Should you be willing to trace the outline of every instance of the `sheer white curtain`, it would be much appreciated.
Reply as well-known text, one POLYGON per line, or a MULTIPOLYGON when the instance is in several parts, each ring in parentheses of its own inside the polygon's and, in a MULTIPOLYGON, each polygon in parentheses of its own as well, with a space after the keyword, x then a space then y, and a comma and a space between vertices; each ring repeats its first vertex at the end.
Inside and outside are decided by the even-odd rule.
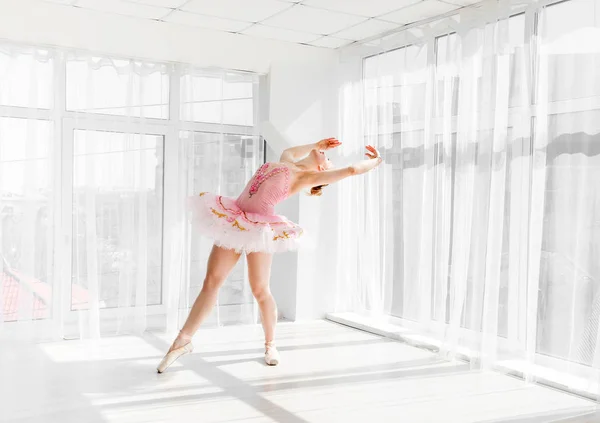
MULTIPOLYGON (((184 210, 185 196, 210 190, 233 196, 262 161, 262 143, 255 130, 258 96, 258 75, 202 69, 176 64, 154 63, 67 51, 40 49, 4 44, 0 50, 0 190, 2 281, 0 288, 0 335, 34 340, 63 338, 94 338, 109 334, 140 333, 146 330, 177 330, 202 285, 204 265, 208 252, 207 241, 193 235, 184 210)), ((244 264, 229 279, 212 322, 222 324, 255 321, 256 314, 245 282, 244 264)))
MULTIPOLYGON (((64 196, 72 199, 72 213, 65 216, 63 231, 71 246, 70 263, 67 257, 64 268, 71 268, 70 294, 63 297, 71 302, 64 309, 62 319, 65 336, 96 337, 105 334, 133 331, 139 333, 146 329, 149 315, 161 312, 163 276, 162 268, 163 218, 166 129, 160 122, 169 118, 169 65, 147 63, 71 53, 66 55, 65 66, 66 95, 65 110, 74 114, 62 121, 61 146, 64 152, 61 163, 64 196)), ((60 284, 67 278, 61 276, 60 284)))
POLYGON ((364 179, 343 182, 340 226, 358 228, 358 237, 351 231, 340 231, 340 257, 346 265, 340 270, 338 311, 357 311, 402 325, 438 346, 443 356, 468 358, 474 368, 496 368, 524 375, 529 381, 544 380, 593 397, 598 395, 600 344, 598 293, 600 288, 598 260, 600 204, 599 151, 600 83, 597 74, 599 63, 600 3, 596 0, 571 0, 554 4, 493 3, 426 26, 417 27, 344 53, 349 66, 362 56, 362 79, 348 82, 343 90, 342 131, 347 155, 358 151, 367 143, 377 144, 386 157, 384 166, 364 179))
MULTIPOLYGON (((57 56, 53 51, 2 44, 0 48, 0 241, 2 269, 0 284, 0 332, 11 333, 14 329, 14 321, 45 321, 52 315, 53 304, 54 244, 58 237, 57 228, 58 217, 54 205, 60 202, 54 176, 54 158, 57 153, 54 143, 56 124, 50 120, 50 110, 54 102, 54 68, 57 56)), ((30 326, 19 331, 25 336, 33 330, 30 326)))

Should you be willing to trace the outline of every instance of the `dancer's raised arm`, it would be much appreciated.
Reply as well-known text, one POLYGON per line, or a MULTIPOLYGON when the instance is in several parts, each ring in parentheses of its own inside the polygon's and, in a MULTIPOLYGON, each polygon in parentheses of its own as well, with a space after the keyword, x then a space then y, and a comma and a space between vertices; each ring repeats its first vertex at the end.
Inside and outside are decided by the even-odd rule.
POLYGON ((287 162, 294 163, 302 159, 308 155, 312 150, 316 150, 325 151, 337 147, 342 144, 337 139, 333 138, 327 138, 315 143, 292 147, 288 149, 284 150, 280 158, 280 162, 287 162))

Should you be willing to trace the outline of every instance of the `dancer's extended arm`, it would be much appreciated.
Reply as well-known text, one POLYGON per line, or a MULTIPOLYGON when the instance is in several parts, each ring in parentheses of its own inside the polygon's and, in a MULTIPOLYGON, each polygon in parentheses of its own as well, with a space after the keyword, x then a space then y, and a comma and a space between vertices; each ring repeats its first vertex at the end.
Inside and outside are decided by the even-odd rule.
POLYGON ((323 185, 328 185, 348 177, 350 176, 363 174, 377 167, 382 161, 377 150, 371 146, 366 146, 367 151, 366 154, 369 159, 363 160, 348 167, 323 171, 312 171, 302 173, 298 180, 298 183, 301 188, 318 186, 323 185))
POLYGON ((334 138, 327 138, 315 143, 292 147, 288 149, 284 150, 280 158, 280 161, 285 162, 289 162, 293 163, 300 160, 308 155, 313 149, 317 149, 323 151, 339 146, 341 142, 334 138))

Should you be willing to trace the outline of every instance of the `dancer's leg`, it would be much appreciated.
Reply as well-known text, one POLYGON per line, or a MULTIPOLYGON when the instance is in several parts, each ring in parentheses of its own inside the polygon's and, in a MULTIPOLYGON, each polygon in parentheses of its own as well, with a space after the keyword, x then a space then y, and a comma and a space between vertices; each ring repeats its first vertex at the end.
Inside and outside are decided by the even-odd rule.
POLYGON ((261 320, 265 336, 265 341, 267 345, 271 344, 274 340, 276 321, 277 323, 277 309, 275 301, 271 293, 269 286, 272 258, 272 254, 262 253, 248 253, 247 257, 249 281, 254 296, 258 303, 261 315, 261 320))
POLYGON ((240 256, 237 252, 214 245, 208 259, 207 272, 202 289, 196 300, 182 329, 171 347, 170 351, 180 347, 190 342, 191 338, 196 332, 201 324, 211 311, 215 304, 217 299, 218 291, 238 261, 240 256))

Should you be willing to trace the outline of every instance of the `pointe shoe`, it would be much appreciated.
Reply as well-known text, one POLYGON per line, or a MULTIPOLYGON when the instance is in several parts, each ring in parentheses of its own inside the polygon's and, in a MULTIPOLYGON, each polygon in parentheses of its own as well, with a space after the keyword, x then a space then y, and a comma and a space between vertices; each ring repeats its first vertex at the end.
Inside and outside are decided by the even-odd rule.
POLYGON ((265 345, 266 349, 265 354, 265 361, 267 365, 272 366, 276 366, 278 365, 280 360, 280 356, 278 351, 273 343, 266 343, 265 345))
POLYGON ((189 341, 188 343, 167 353, 159 364, 157 368, 157 373, 162 373, 180 357, 187 354, 192 353, 194 348, 191 342, 191 337, 185 336, 181 338, 189 341))

